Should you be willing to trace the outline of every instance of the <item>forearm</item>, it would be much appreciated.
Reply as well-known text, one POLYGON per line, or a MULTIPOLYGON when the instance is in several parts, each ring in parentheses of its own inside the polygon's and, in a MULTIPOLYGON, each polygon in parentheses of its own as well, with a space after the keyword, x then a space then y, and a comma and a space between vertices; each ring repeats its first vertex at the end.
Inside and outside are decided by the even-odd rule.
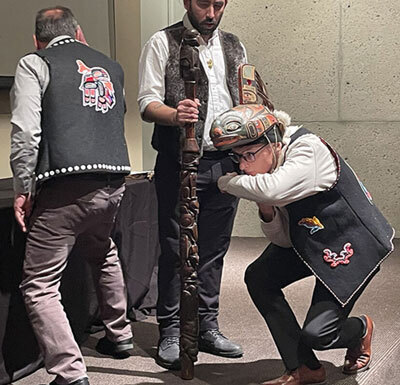
POLYGON ((265 222, 271 222, 273 219, 275 215, 275 213, 274 206, 268 205, 266 205, 262 203, 258 203, 259 213, 260 219, 261 219, 265 222))
POLYGON ((29 148, 22 145, 16 138, 19 135, 15 134, 12 137, 12 142, 10 158, 10 164, 13 175, 13 185, 15 194, 25 194, 30 193, 34 190, 35 179, 34 172, 36 167, 38 154, 38 147, 33 147, 29 148))
POLYGON ((146 108, 143 114, 143 118, 147 121, 167 126, 177 126, 177 110, 166 105, 160 102, 151 102, 146 108))
MULTIPOLYGON (((261 222, 261 228, 266 237, 273 243, 281 247, 287 248, 292 246, 289 234, 289 227, 288 216, 286 210, 281 208, 276 207, 272 207, 273 213, 272 218, 268 221, 264 218, 264 214, 261 213, 261 208, 259 213, 261 222)), ((270 211, 264 209, 264 213, 270 211)))

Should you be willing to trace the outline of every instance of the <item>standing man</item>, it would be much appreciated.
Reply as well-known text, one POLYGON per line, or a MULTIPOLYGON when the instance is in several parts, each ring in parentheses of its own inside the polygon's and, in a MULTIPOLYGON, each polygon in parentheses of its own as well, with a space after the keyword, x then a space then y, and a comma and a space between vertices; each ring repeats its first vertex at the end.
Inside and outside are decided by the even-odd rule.
POLYGON ((216 119, 212 127, 212 137, 216 147, 223 150, 232 149, 231 155, 238 163, 243 175, 232 173, 219 178, 218 185, 221 191, 257 202, 263 230, 271 242, 261 256, 246 269, 245 279, 251 298, 267 324, 287 370, 281 377, 264 382, 262 385, 294 385, 323 384, 326 379, 325 369, 312 351, 347 348, 343 370, 344 374, 355 374, 368 369, 371 362, 371 343, 374 326, 370 316, 348 317, 354 305, 379 268, 381 263, 393 250, 394 231, 374 204, 370 195, 348 164, 323 140, 303 127, 290 126, 290 117, 282 111, 269 111, 262 105, 236 106, 216 119), (310 306, 302 328, 298 322, 281 289, 312 274, 317 278, 310 306))
POLYGON ((154 34, 146 44, 140 58, 138 102, 143 119, 155 123, 152 145, 158 152, 155 170, 155 176, 159 210, 159 231, 161 250, 159 262, 157 318, 159 323, 160 337, 156 360, 159 365, 169 369, 179 369, 179 302, 180 298, 179 255, 179 230, 180 140, 182 129, 188 123, 195 123, 196 137, 202 152, 198 170, 197 191, 200 208, 198 219, 198 242, 199 252, 198 283, 200 328, 199 350, 226 357, 239 357, 243 354, 241 346, 231 341, 220 332, 218 322, 219 298, 223 259, 228 248, 238 201, 235 197, 220 193, 215 182, 223 173, 235 171, 235 167, 226 152, 216 152, 208 135, 213 119, 220 113, 239 103, 237 74, 239 65, 246 62, 246 51, 235 35, 219 30, 218 26, 225 10, 228 0, 184 0, 184 6, 187 12, 182 21, 154 34), (184 83, 180 76, 179 59, 181 41, 184 29, 196 29, 201 35, 200 53, 201 73, 197 88, 197 101, 185 99, 184 83))
POLYGON ((96 348, 101 353, 121 357, 132 347, 132 332, 126 316, 126 295, 122 272, 116 249, 110 235, 117 209, 124 191, 124 176, 130 169, 124 134, 123 72, 120 65, 99 52, 88 47, 75 18, 68 8, 56 7, 38 11, 34 39, 37 51, 24 57, 19 61, 11 94, 12 109, 11 164, 14 177, 15 200, 14 205, 16 219, 23 231, 27 231, 26 251, 21 288, 30 320, 44 358, 45 367, 50 374, 57 375, 52 385, 84 385, 89 384, 83 359, 60 301, 59 285, 71 250, 77 241, 82 246, 81 255, 86 257, 91 266, 99 301, 100 313, 106 329, 106 336, 100 340, 96 348))

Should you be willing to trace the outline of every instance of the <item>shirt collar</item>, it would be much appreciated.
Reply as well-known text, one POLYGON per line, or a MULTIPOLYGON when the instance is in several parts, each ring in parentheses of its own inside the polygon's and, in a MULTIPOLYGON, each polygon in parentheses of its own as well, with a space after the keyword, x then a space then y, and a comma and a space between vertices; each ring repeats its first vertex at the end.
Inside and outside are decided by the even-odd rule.
POLYGON ((62 35, 58 36, 54 38, 50 41, 46 47, 46 48, 50 48, 53 45, 59 41, 60 41, 67 38, 71 38, 71 36, 67 35, 62 35))
MULTIPOLYGON (((183 18, 183 23, 184 27, 191 30, 191 29, 195 29, 191 23, 188 16, 187 12, 186 12, 183 18)), ((219 36, 219 28, 217 27, 213 32, 213 33, 209 40, 208 39, 208 43, 210 43, 219 36)), ((204 40, 200 34, 200 40, 199 42, 203 45, 207 45, 207 44, 204 40)))

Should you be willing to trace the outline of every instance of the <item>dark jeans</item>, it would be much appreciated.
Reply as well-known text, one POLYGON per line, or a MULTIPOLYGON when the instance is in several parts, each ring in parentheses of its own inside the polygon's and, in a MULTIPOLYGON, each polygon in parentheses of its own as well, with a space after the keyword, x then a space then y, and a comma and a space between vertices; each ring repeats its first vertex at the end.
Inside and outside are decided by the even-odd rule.
MULTIPOLYGON (((216 183, 218 178, 227 172, 235 171, 235 166, 228 156, 216 152, 212 159, 208 159, 207 155, 200 160, 197 181, 197 194, 200 207, 198 219, 198 239, 199 255, 198 280, 200 331, 218 328, 217 318, 218 314, 221 277, 224 257, 228 248, 238 201, 236 197, 220 192, 216 183)), ((160 327, 160 336, 179 336, 179 324, 180 281, 179 270, 180 263, 179 248, 179 208, 180 166, 176 161, 159 153, 156 164, 155 175, 159 212, 159 232, 161 251, 159 260, 157 317, 160 327)))
POLYGON ((245 280, 251 297, 257 308, 266 321, 287 370, 293 370, 304 364, 313 369, 319 368, 320 364, 312 349, 321 350, 355 347, 364 332, 364 325, 360 318, 354 317, 348 318, 349 313, 368 282, 356 294, 346 306, 342 307, 322 283, 317 278, 311 303, 303 327, 300 327, 282 291, 284 287, 299 280, 312 275, 312 273, 291 248, 283 248, 270 244, 260 257, 246 269, 245 280))

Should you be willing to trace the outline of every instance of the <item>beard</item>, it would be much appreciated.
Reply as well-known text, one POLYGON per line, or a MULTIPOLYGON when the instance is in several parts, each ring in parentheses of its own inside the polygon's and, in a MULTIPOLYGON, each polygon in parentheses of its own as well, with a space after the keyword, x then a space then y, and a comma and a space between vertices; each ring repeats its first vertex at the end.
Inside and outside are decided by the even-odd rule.
POLYGON ((211 36, 215 30, 216 30, 220 23, 222 17, 222 13, 221 16, 217 19, 209 19, 207 18, 201 21, 197 20, 190 9, 189 9, 187 13, 190 21, 192 25, 201 35, 206 36, 211 36))

